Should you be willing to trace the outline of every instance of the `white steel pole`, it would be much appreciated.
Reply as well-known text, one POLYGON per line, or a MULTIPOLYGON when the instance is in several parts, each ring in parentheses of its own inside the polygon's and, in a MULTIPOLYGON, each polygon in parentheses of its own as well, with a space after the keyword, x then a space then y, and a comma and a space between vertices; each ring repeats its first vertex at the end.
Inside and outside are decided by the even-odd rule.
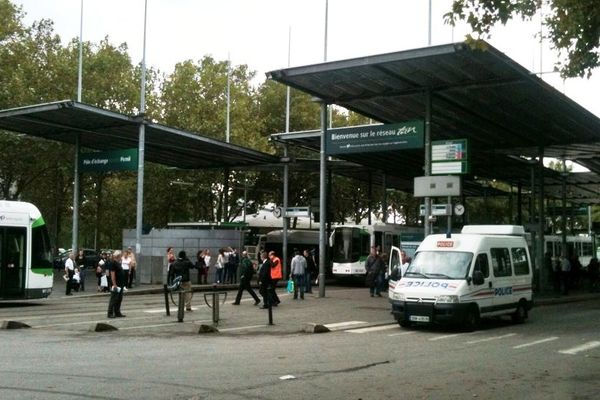
POLYGON ((227 72, 227 79, 226 96, 227 100, 226 109, 226 142, 229 143, 230 141, 230 77, 231 61, 230 56, 228 53, 227 72))

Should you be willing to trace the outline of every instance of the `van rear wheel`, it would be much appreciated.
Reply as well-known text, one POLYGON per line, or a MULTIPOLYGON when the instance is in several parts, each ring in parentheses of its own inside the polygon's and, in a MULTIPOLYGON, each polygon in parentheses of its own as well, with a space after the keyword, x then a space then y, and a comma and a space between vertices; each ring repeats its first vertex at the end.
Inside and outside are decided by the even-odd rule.
POLYGON ((528 314, 527 310, 523 301, 520 301, 518 305, 516 310, 511 316, 513 323, 519 324, 524 323, 527 318, 528 318, 528 314))
POLYGON ((399 319, 398 322, 399 326, 403 328, 409 328, 413 325, 412 324, 409 320, 403 319, 399 319))

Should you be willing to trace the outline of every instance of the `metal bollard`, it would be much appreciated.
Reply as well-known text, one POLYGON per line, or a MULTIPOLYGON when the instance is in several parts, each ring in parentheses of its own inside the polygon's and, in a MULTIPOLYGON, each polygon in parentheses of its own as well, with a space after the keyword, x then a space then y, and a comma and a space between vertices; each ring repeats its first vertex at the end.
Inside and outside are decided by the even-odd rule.
POLYGON ((169 296, 167 284, 164 284, 164 289, 165 303, 166 315, 170 317, 170 313, 169 296))
POLYGON ((270 286, 269 286, 267 290, 268 290, 268 298, 267 296, 268 302, 268 323, 269 325, 273 325, 273 319, 272 306, 273 300, 272 291, 276 290, 270 286))
POLYGON ((178 315, 177 313, 178 322, 183 322, 184 318, 184 313, 185 291, 183 290, 179 290, 178 295, 178 315))
POLYGON ((213 286, 213 292, 211 293, 212 299, 212 304, 209 303, 207 296, 207 294, 204 294, 204 298, 205 302, 209 308, 213 308, 212 309, 213 324, 218 325, 219 319, 219 305, 220 295, 223 294, 224 296, 223 302, 225 302, 227 297, 227 292, 218 292, 216 283, 213 286))

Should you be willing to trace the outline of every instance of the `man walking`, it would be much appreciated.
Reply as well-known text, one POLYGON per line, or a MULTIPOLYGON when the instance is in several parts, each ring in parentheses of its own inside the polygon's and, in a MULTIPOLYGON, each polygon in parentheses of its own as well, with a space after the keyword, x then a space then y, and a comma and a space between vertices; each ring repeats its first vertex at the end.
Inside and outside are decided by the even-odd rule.
POLYGON ((301 300, 304 300, 305 280, 305 276, 307 269, 307 263, 305 257, 304 258, 296 248, 294 251, 294 256, 291 261, 291 275, 294 282, 294 300, 298 299, 298 290, 300 290, 300 296, 301 300))
POLYGON ((190 269, 194 267, 191 261, 187 257, 185 251, 181 250, 178 254, 178 258, 172 265, 169 272, 170 274, 170 283, 177 277, 181 277, 181 287, 185 292, 184 296, 185 302, 186 311, 192 311, 191 304, 192 293, 191 288, 190 273, 190 269))
POLYGON ((242 254, 240 274, 240 280, 239 287, 235 301, 231 304, 236 305, 240 305, 241 298, 244 290, 248 291, 255 301, 255 305, 259 305, 260 300, 254 291, 251 286, 251 280, 254 274, 254 267, 252 262, 248 256, 247 252, 243 250, 242 254))
POLYGON ((112 284, 110 291, 111 292, 108 309, 108 318, 125 317, 121 312, 121 305, 123 297, 123 288, 125 287, 126 283, 121 263, 121 250, 116 250, 113 254, 112 259, 106 263, 107 266, 107 270, 109 270, 112 284))
POLYGON ((270 251, 269 256, 271 263, 271 297, 273 301, 272 306, 276 306, 281 302, 276 292, 277 285, 278 281, 283 278, 282 271, 282 264, 280 258, 276 255, 274 251, 270 251))
POLYGON ((271 263, 267 255, 266 251, 262 250, 261 253, 261 259, 262 263, 259 269, 258 277, 259 281, 259 292, 263 298, 263 309, 267 309, 272 304, 271 291, 271 263))
POLYGON ((73 280, 75 265, 74 261, 75 259, 74 253, 70 252, 68 255, 68 257, 65 262, 65 276, 67 277, 66 284, 66 295, 70 296, 72 294, 73 280))

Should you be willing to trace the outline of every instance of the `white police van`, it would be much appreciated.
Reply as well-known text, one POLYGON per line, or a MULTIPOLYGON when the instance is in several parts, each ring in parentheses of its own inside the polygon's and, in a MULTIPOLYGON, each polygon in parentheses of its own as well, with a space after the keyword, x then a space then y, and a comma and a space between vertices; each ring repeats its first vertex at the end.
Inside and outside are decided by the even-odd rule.
MULTIPOLYGON (((411 263, 400 278, 396 275, 389 283, 389 300, 392 305, 392 314, 401 326, 407 327, 415 323, 454 323, 463 325, 468 330, 476 330, 480 318, 504 315, 511 315, 514 322, 524 322, 532 305, 532 272, 531 259, 523 227, 510 225, 473 225, 463 227, 461 233, 448 236, 436 234, 426 237, 419 247, 411 263)), ((389 260, 398 260, 400 256, 394 255, 389 260)), ((399 249, 395 248, 391 251, 399 253, 399 249)))

